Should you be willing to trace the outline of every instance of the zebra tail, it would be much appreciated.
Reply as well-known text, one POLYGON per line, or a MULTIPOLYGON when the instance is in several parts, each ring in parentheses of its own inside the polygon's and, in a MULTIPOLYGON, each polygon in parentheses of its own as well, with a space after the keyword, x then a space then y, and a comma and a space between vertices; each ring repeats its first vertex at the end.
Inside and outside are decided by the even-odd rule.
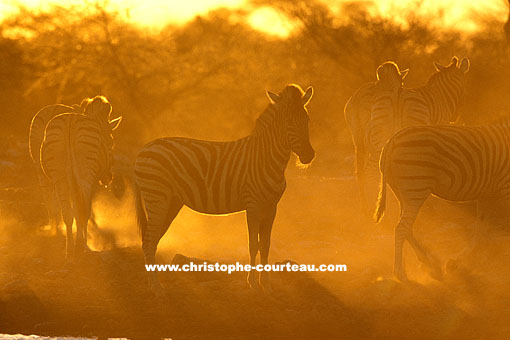
POLYGON ((139 231, 143 240, 147 227, 147 218, 142 199, 140 190, 138 186, 134 180, 133 182, 133 186, 135 202, 136 210, 137 226, 138 224, 139 231))
POLYGON ((380 183, 378 199, 376 209, 374 216, 374 220, 377 224, 382 220, 386 207, 386 193, 387 189, 386 180, 386 176, 389 170, 387 167, 388 165, 386 161, 386 154, 390 146, 391 142, 386 144, 381 153, 379 165, 381 175, 380 179, 380 183))

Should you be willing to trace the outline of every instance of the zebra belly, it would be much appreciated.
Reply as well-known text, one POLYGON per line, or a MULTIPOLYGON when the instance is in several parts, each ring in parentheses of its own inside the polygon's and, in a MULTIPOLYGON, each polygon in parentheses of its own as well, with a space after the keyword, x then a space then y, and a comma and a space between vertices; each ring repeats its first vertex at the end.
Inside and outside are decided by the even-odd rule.
POLYGON ((216 215, 236 213, 245 210, 245 204, 237 197, 231 197, 235 201, 229 201, 228 206, 224 197, 219 199, 216 197, 221 197, 221 193, 216 193, 212 190, 208 190, 205 197, 197 197, 195 198, 184 196, 181 197, 183 204, 191 209, 200 213, 216 215))
POLYGON ((475 146, 483 144, 477 141, 478 135, 464 129, 447 126, 411 127, 400 131, 392 138, 390 147, 391 171, 390 180, 394 186, 409 199, 418 199, 424 195, 432 194, 443 199, 454 201, 467 201, 476 200, 492 191, 494 180, 490 174, 493 173, 494 164, 484 159, 484 150, 475 149, 475 146))

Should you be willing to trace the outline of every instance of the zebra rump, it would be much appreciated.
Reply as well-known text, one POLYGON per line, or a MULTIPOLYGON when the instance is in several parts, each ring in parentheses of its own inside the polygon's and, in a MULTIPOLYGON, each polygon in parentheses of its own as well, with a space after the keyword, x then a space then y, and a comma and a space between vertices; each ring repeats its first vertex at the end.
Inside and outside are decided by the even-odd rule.
POLYGON ((54 186, 60 202, 65 201, 70 202, 75 215, 79 214, 88 215, 90 212, 91 198, 93 187, 100 177, 104 178, 109 166, 108 152, 104 144, 99 125, 94 119, 80 114, 61 114, 53 118, 47 125, 44 140, 41 147, 41 164, 44 172, 54 186))

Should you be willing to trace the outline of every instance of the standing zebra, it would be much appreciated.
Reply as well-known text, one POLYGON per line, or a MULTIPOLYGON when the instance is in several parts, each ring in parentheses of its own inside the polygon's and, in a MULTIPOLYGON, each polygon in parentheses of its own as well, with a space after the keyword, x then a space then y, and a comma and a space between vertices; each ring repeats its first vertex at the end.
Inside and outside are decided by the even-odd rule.
POLYGON ((90 214, 93 186, 99 181, 106 186, 111 180, 111 171, 113 140, 112 131, 116 129, 121 121, 121 116, 110 122, 111 105, 104 97, 98 96, 87 103, 85 110, 86 115, 81 114, 65 113, 55 116, 46 126, 44 139, 41 146, 40 157, 42 169, 54 188, 60 206, 63 219, 66 226, 66 256, 68 260, 72 255, 74 242, 72 232, 73 219, 76 219, 77 231, 75 251, 80 252, 86 247, 87 239, 87 224, 90 214))
POLYGON ((36 169, 39 183, 41 187, 45 204, 48 214, 51 229, 55 230, 56 234, 60 232, 58 226, 60 218, 54 189, 41 167, 40 158, 40 148, 44 138, 44 131, 49 121, 54 117, 63 113, 82 113, 84 109, 86 102, 82 100, 82 105, 76 105, 70 106, 59 104, 47 106, 38 111, 34 116, 31 122, 29 134, 29 152, 34 165, 36 169))
POLYGON ((497 197, 510 204, 510 118, 492 124, 478 127, 463 127, 446 125, 411 127, 399 131, 388 141, 383 150, 380 161, 381 177, 379 200, 374 218, 380 222, 385 209, 386 193, 386 184, 389 184, 400 203, 400 220, 395 229, 395 250, 394 275, 401 280, 406 280, 405 270, 402 263, 402 250, 406 239, 416 252, 418 258, 431 272, 432 276, 439 279, 442 274, 440 265, 414 237, 412 227, 422 204, 431 194, 450 201, 478 201, 477 227, 471 245, 465 248, 461 254, 471 253, 485 230, 485 226, 483 213, 491 198, 497 197))
MULTIPOLYGON (((311 162, 315 154, 309 140, 309 118, 306 107, 313 94, 312 86, 304 92, 298 85, 291 84, 286 86, 280 94, 267 92, 270 104, 257 120, 253 133, 247 137, 228 142, 215 142, 184 138, 163 138, 155 140, 146 145, 137 156, 135 163, 135 174, 138 222, 142 236, 142 246, 147 264, 153 264, 158 243, 184 204, 200 213, 213 214, 225 214, 246 211, 249 236, 250 265, 254 266, 259 251, 261 264, 268 264, 271 231, 278 203, 286 188, 286 183, 284 174, 291 152, 295 152, 302 163, 307 164, 311 162)), ((157 293, 161 293, 161 287, 155 272, 149 272, 149 287, 157 293)), ((260 284, 268 289, 268 280, 267 273, 260 273, 260 284)), ((257 283, 257 277, 250 272, 247 280, 253 288, 257 283)))
POLYGON ((380 153, 387 140, 397 131, 402 128, 412 126, 454 123, 458 117, 457 109, 462 100, 465 89, 465 76, 470 67, 469 58, 464 58, 459 61, 458 57, 453 57, 449 65, 445 66, 434 63, 437 72, 432 75, 424 86, 411 89, 402 89, 399 93, 397 102, 392 100, 393 95, 387 91, 379 95, 372 107, 371 116, 366 128, 365 143, 369 154, 365 169, 364 179, 369 188, 364 194, 370 196, 370 202, 376 202, 376 192, 370 188, 375 188, 379 173, 379 165, 380 153))
POLYGON ((391 100, 396 101, 396 97, 402 87, 404 79, 408 73, 408 69, 401 71, 396 63, 389 61, 382 64, 377 68, 376 73, 377 81, 364 84, 349 99, 344 108, 344 116, 354 144, 356 157, 355 170, 359 188, 361 205, 366 212, 365 177, 365 170, 369 152, 368 152, 365 138, 367 135, 367 126, 371 118, 372 108, 377 99, 381 96, 387 97, 389 95, 391 100))

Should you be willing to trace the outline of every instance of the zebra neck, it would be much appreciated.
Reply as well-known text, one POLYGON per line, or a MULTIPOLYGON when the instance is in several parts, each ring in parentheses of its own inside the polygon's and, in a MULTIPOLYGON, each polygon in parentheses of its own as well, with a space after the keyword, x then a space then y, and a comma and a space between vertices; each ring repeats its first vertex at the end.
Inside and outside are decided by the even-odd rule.
POLYGON ((276 127, 270 123, 266 128, 258 131, 250 136, 250 146, 251 151, 254 155, 254 158, 257 168, 261 167, 269 170, 276 175, 277 174, 283 174, 290 158, 291 150, 286 141, 276 127))
POLYGON ((455 120, 457 109, 461 99, 462 93, 461 87, 455 83, 451 83, 446 86, 442 83, 435 82, 430 84, 425 85, 424 88, 427 98, 427 102, 429 102, 429 107, 436 115, 440 115, 446 118, 450 121, 455 120))

